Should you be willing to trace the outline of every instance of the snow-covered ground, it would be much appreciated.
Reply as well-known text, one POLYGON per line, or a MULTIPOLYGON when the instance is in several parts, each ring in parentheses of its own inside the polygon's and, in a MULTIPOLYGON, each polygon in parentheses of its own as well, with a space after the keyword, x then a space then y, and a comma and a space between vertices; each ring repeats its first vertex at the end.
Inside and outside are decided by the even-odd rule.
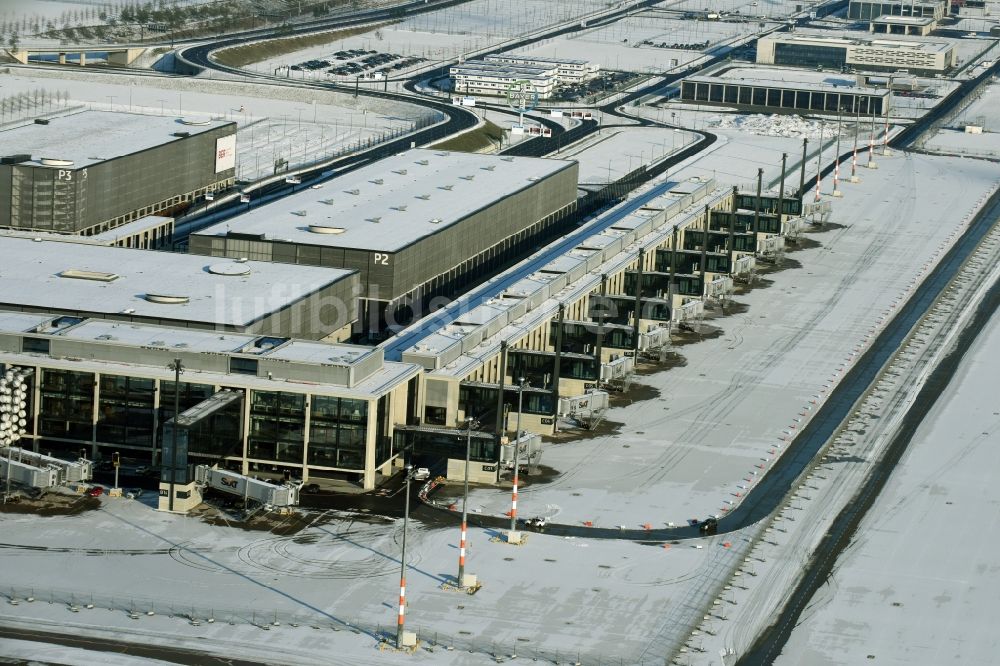
MULTIPOLYGON (((88 633, 102 627, 117 639, 182 646, 277 664, 348 664, 409 663, 406 656, 379 653, 374 635, 395 630, 402 523, 324 514, 305 530, 289 537, 206 525, 194 519, 160 514, 137 502, 104 498, 101 510, 70 517, 2 516, 4 568, 0 569, 0 596, 20 599, 20 605, 0 605, 0 621, 29 623, 33 629, 88 633)), ((532 535, 520 548, 492 541, 492 530, 470 530, 468 571, 477 574, 483 587, 473 596, 441 588, 457 570, 457 528, 430 530, 412 520, 407 538, 407 625, 425 643, 439 644, 434 652, 418 651, 419 663, 479 664, 494 654, 557 662, 658 664, 680 639, 690 615, 739 559, 743 542, 737 536, 669 547, 532 535)))
POLYGON ((428 111, 415 105, 371 100, 333 92, 301 89, 281 89, 277 95, 273 86, 198 80, 180 80, 164 77, 111 75, 96 73, 39 72, 26 68, 12 68, 13 75, 0 76, 0 102, 43 89, 50 96, 59 94, 62 108, 78 107, 160 115, 203 116, 230 119, 238 124, 237 179, 252 180, 274 173, 274 162, 283 158, 293 165, 311 163, 349 149, 355 142, 377 141, 385 134, 407 132, 415 125, 433 120, 428 111))
MULTIPOLYGON (((834 200, 831 221, 843 227, 815 237, 822 245, 795 253, 803 268, 770 275, 774 285, 737 298, 749 306, 748 312, 712 322, 724 329, 721 337, 678 349, 687 360, 686 366, 640 378, 661 397, 608 411, 608 421, 624 424, 613 434, 547 447, 543 461, 560 473, 552 482, 530 485, 520 493, 519 511, 526 515, 548 515, 559 522, 605 526, 678 523, 724 510, 746 478, 803 421, 802 412, 834 380, 854 349, 929 259, 935 257, 957 221, 974 208, 999 177, 994 165, 976 161, 899 154, 886 158, 877 155, 877 170, 861 169, 861 184, 841 184, 844 199, 834 200)), ((472 494, 471 505, 482 512, 501 514, 509 509, 508 493, 480 488, 472 494)), ((776 178, 780 159, 765 171, 765 184, 776 178)), ((828 178, 822 188, 828 201, 831 183, 828 178)), ((700 159, 691 169, 705 169, 700 159)))
POLYGON ((519 0, 515 4, 504 0, 475 0, 457 6, 408 18, 328 45, 308 48, 263 61, 256 66, 263 69, 298 63, 312 59, 325 58, 335 51, 357 48, 424 58, 434 61, 449 60, 470 52, 501 44, 518 36, 608 9, 608 4, 599 0, 575 0, 563 2, 550 2, 546 0, 519 0))
POLYGON ((676 14, 664 14, 655 10, 635 14, 606 26, 576 32, 555 38, 547 39, 515 51, 516 53, 550 57, 578 58, 598 62, 603 69, 640 72, 663 72, 704 58, 704 52, 717 45, 747 36, 758 29, 757 23, 727 23, 679 19, 676 14), (674 44, 697 44, 698 48, 669 48, 674 44), (707 41, 709 46, 701 47, 707 41))
POLYGON ((807 663, 819 666, 865 662, 923 664, 996 664, 997 645, 992 607, 1000 591, 997 562, 990 537, 998 529, 998 515, 992 495, 995 479, 990 472, 1000 466, 1000 452, 996 445, 1000 424, 995 395, 1000 339, 1000 315, 994 315, 963 359, 951 382, 913 436, 909 448, 862 524, 854 544, 842 554, 829 581, 811 601, 776 664, 786 665, 807 663))
POLYGON ((956 120, 948 127, 941 128, 934 136, 926 141, 923 146, 926 150, 996 158, 1000 158, 1000 85, 994 83, 985 88, 982 95, 961 112, 956 120), (964 125, 977 125, 983 128, 983 134, 969 134, 964 131, 964 125))
POLYGON ((607 127, 590 139, 567 150, 562 151, 555 157, 578 160, 580 167, 579 181, 581 185, 601 185, 614 181, 643 164, 654 162, 684 148, 699 137, 693 133, 663 128, 647 127, 607 127))

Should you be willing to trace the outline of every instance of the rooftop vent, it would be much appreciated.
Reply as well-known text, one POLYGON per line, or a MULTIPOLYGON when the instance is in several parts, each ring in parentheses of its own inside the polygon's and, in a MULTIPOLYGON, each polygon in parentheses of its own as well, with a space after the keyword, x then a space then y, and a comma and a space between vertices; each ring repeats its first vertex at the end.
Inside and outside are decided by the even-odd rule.
POLYGON ((400 211, 401 212, 405 212, 407 208, 407 205, 403 204, 401 205, 390 207, 394 210, 400 211))
POLYGON ((427 194, 422 194, 420 195, 416 195, 415 198, 416 198, 424 200, 429 200, 431 195, 427 194))
POLYGON ((480 168, 483 170, 490 171, 494 171, 496 167, 496 165, 487 165, 480 168))
POLYGON ((322 203, 328 205, 332 205, 335 203, 335 199, 329 198, 331 199, 326 199, 319 201, 322 203))
POLYGON ((147 293, 142 297, 149 302, 159 304, 188 304, 190 300, 189 296, 161 294, 153 294, 147 293))
POLYGON ((355 195, 359 195, 360 194, 360 190, 356 189, 352 189, 350 190, 346 190, 345 192, 349 194, 355 195))
POLYGON ((172 133, 172 136, 179 138, 186 138, 191 136, 191 132, 182 131, 180 132, 176 132, 172 133))
POLYGON ((118 274, 76 269, 68 269, 59 273, 60 277, 66 278, 106 282, 112 282, 120 277, 118 274))
POLYGON ((45 166, 49 166, 62 167, 73 166, 74 162, 70 160, 55 158, 40 158, 40 163, 45 166))
POLYGON ((440 218, 432 218, 430 221, 431 224, 438 224, 442 222, 442 219, 440 218))
POLYGON ((192 126, 205 126, 211 124, 211 120, 202 119, 198 118, 183 118, 179 120, 181 124, 192 126))
POLYGON ((36 118, 34 121, 35 124, 42 125, 47 125, 51 122, 47 119, 40 118, 36 118))
POLYGON ((468 181, 472 181, 474 179, 475 175, 462 175, 464 176, 460 176, 460 178, 468 181))
POLYGON ((16 155, 5 156, 0 159, 0 164, 16 164, 26 162, 31 160, 31 154, 14 154, 16 155))
POLYGON ((531 176, 527 178, 529 179, 527 180, 534 182, 539 180, 539 177, 535 176, 531 176))
POLYGON ((448 191, 452 191, 453 185, 449 184, 450 185, 445 185, 439 186, 439 190, 440 189, 448 191))
POLYGON ((109 341, 117 339, 113 336, 109 334, 102 334, 96 337, 97 340, 109 341))
POLYGON ((367 218, 367 221, 374 223, 380 223, 381 219, 381 217, 370 217, 372 218, 367 218))
POLYGON ((419 165, 425 166, 429 164, 428 160, 419 160, 415 162, 415 163, 419 165))
POLYGON ((231 262, 233 263, 225 263, 215 264, 208 266, 207 271, 212 274, 224 276, 241 276, 250 274, 251 270, 250 266, 243 263, 231 262))
POLYGON ((313 224, 308 226, 308 231, 312 233, 321 234, 328 234, 333 235, 345 233, 345 228, 329 226, 313 224))
POLYGON ((380 178, 379 178, 369 181, 370 182, 377 185, 380 185, 384 184, 384 179, 380 178))
POLYGON ((501 160, 508 162, 513 162, 514 160, 514 158, 513 157, 505 156, 500 158, 502 159, 501 160))
POLYGON ((437 156, 445 157, 449 156, 449 153, 447 151, 444 151, 435 153, 437 156))
POLYGON ((291 211, 291 214, 302 217, 304 217, 307 215, 307 211, 303 210, 299 210, 295 211, 291 211))
POLYGON ((399 175, 406 175, 408 170, 404 169, 399 169, 397 170, 393 170, 393 173, 395 173, 399 175))

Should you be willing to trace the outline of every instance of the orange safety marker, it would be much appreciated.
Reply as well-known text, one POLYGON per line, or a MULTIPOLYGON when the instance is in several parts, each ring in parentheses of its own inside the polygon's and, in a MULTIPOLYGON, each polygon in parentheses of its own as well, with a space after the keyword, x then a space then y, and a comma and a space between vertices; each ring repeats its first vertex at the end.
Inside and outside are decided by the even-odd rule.
POLYGON ((583 521, 583 525, 587 527, 593 527, 593 522, 591 521, 583 521))

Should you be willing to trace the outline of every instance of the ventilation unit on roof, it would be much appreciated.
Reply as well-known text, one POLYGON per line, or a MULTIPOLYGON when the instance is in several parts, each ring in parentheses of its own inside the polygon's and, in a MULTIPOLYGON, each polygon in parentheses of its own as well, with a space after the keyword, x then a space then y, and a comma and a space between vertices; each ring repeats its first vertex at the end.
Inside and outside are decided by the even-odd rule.
POLYGON ((535 176, 531 176, 527 178, 529 179, 527 180, 534 182, 539 180, 539 177, 535 176))
POLYGON ((304 217, 307 215, 307 211, 303 210, 300 210, 296 211, 291 211, 291 214, 302 217, 304 217))
POLYGON ((440 189, 447 191, 451 191, 453 187, 453 185, 449 184, 450 185, 445 185, 439 186, 439 190, 440 189))
POLYGON ((393 170, 393 173, 395 173, 399 175, 406 175, 408 170, 404 169, 400 169, 398 170, 393 170))
POLYGON ((337 227, 321 225, 311 224, 308 228, 308 232, 319 234, 326 234, 333 235, 345 233, 345 229, 341 227, 337 227))
POLYGON ((514 158, 513 157, 505 156, 500 158, 502 159, 501 160, 508 162, 513 162, 514 160, 514 158))
POLYGON ((40 125, 47 125, 51 122, 47 119, 39 118, 35 118, 37 119, 34 119, 34 123, 40 125))
POLYGON ((431 225, 432 224, 438 224, 442 222, 442 219, 440 218, 434 218, 430 220, 431 225))
POLYGON ((370 182, 377 185, 380 185, 384 184, 384 179, 380 178, 379 178, 369 181, 370 182))
POLYGON ((335 202, 335 200, 331 198, 332 199, 324 199, 319 202, 328 205, 333 205, 335 202))
POLYGON ((105 282, 112 282, 120 277, 118 274, 76 269, 68 269, 58 273, 59 277, 94 281, 105 282))
POLYGON ((211 274, 223 276, 241 276, 250 274, 251 270, 249 266, 244 263, 231 262, 233 263, 221 263, 208 266, 206 270, 211 274))
POLYGON ((438 156, 445 157, 449 156, 449 153, 445 151, 440 152, 434 153, 438 156))
POLYGON ((480 168, 483 170, 490 171, 494 171, 495 169, 495 165, 487 165, 480 168))
POLYGON ((381 217, 370 217, 372 218, 367 218, 367 221, 374 223, 380 223, 381 219, 381 217))
POLYGON ((147 293, 142 297, 149 302, 159 304, 168 304, 172 305, 177 304, 185 304, 189 303, 190 299, 188 296, 163 294, 153 294, 147 293))
POLYGON ((191 136, 191 132, 180 131, 182 132, 175 132, 171 135, 178 138, 186 138, 191 136))
POLYGON ((428 200, 430 199, 430 195, 426 194, 420 194, 422 195, 417 195, 414 197, 420 199, 424 200, 428 200))
POLYGON ((38 161, 44 166, 64 167, 73 166, 74 162, 70 160, 55 158, 42 158, 38 161))
POLYGON ((404 204, 400 205, 391 207, 393 209, 401 212, 405 212, 407 208, 408 207, 404 204))
POLYGON ((356 189, 352 189, 350 190, 346 190, 345 192, 349 194, 355 195, 359 195, 360 194, 360 190, 356 189))
POLYGON ((460 178, 468 181, 472 181, 473 180, 475 176, 473 175, 462 175, 464 176, 460 176, 460 178))
POLYGON ((417 162, 416 160, 416 164, 420 165, 425 166, 429 164, 428 160, 418 160, 417 162))
POLYGON ((17 154, 15 155, 5 156, 0 159, 0 164, 5 164, 5 165, 22 163, 27 162, 31 160, 31 154, 17 154))

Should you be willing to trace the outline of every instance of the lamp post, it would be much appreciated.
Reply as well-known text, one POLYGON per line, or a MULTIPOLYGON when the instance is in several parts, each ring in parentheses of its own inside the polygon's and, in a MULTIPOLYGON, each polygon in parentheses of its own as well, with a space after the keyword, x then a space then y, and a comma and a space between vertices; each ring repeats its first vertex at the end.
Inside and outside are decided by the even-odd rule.
POLYGON ((511 519, 510 529, 513 534, 516 530, 517 496, 519 475, 518 473, 519 441, 521 429, 520 427, 523 402, 523 392, 525 385, 525 378, 519 378, 518 395, 518 409, 516 421, 516 430, 514 440, 514 461, 512 495, 512 506, 510 515, 511 519))
POLYGON ((413 466, 408 464, 405 468, 405 494, 404 527, 402 540, 401 557, 400 590, 396 642, 397 649, 403 649, 403 639, 405 619, 405 589, 406 585, 405 581, 406 565, 406 541, 408 525, 409 504, 410 492, 410 483, 413 473, 413 466))
POLYGON ((467 536, 467 504, 469 488, 469 476, 471 437, 472 430, 475 423, 475 419, 471 417, 466 418, 467 427, 467 431, 464 476, 464 485, 459 555, 458 586, 464 588, 466 546, 467 536))
POLYGON ((817 171, 815 193, 815 200, 816 202, 820 201, 821 195, 820 191, 821 183, 822 154, 823 152, 823 140, 824 124, 822 120, 820 122, 820 129, 819 150, 817 154, 817 171))
POLYGON ((168 505, 168 511, 174 512, 176 466, 178 441, 177 430, 177 419, 179 415, 179 384, 180 374, 183 370, 182 361, 177 357, 168 367, 173 370, 175 374, 174 387, 174 408, 172 432, 171 458, 168 505))
POLYGON ((837 125, 837 137, 835 157, 834 178, 834 185, 832 193, 834 197, 841 197, 842 193, 839 188, 840 172, 840 152, 841 130, 841 121, 842 119, 841 110, 838 106, 837 125))

